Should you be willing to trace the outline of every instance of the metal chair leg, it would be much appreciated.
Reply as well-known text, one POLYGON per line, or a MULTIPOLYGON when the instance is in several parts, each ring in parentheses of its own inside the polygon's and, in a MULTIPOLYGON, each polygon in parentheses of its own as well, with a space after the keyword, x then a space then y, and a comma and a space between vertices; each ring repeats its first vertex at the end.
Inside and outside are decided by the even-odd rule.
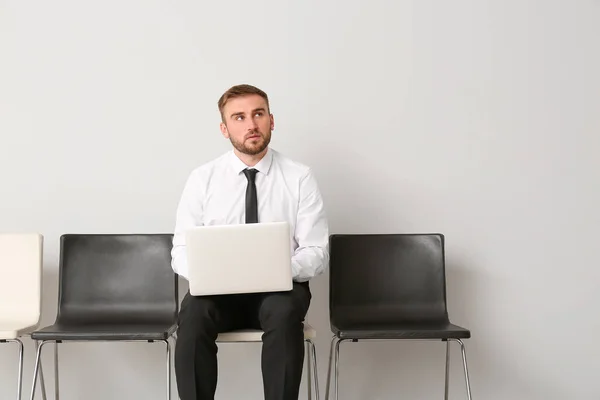
POLYGON ((310 361, 312 362, 312 369, 314 386, 315 394, 315 400, 319 400, 320 396, 318 381, 317 358, 316 351, 316 347, 313 341, 312 340, 308 340, 309 345, 309 349, 311 353, 310 361))
POLYGON ((450 341, 446 339, 446 356, 445 377, 445 400, 448 400, 449 392, 449 370, 450 350, 450 341))
MULTIPOLYGON (((39 369, 40 383, 42 394, 42 398, 43 400, 47 400, 47 396, 44 378, 43 371, 43 365, 40 363, 39 369)), ((36 339, 34 342, 35 347, 35 351, 37 355, 37 352, 39 347, 39 343, 36 339)))
POLYGON ((334 345, 337 338, 335 335, 333 335, 331 341, 330 347, 330 351, 328 363, 328 368, 326 382, 325 400, 329 400, 330 390, 331 374, 333 357, 334 349, 334 345))
POLYGON ((36 357, 34 370, 32 388, 30 398, 30 400, 34 400, 36 384, 37 382, 38 371, 40 368, 40 363, 41 353, 44 346, 44 345, 49 342, 43 341, 42 341, 37 348, 36 357))
POLYGON ((58 346, 59 342, 55 340, 54 345, 54 360, 55 380, 55 399, 53 400, 59 400, 59 378, 58 357, 58 346))
POLYGON ((18 385, 17 400, 21 400, 22 391, 23 373, 23 361, 24 355, 23 357, 24 347, 22 341, 18 339, 15 339, 16 343, 17 341, 19 345, 19 368, 18 385))
POLYGON ((171 400, 171 346, 168 338, 164 342, 166 345, 167 368, 167 400, 171 400))
POLYGON ((339 400, 339 352, 340 344, 343 340, 342 339, 338 339, 335 346, 335 357, 334 370, 335 368, 334 378, 335 400, 339 400))
POLYGON ((21 400, 22 389, 23 373, 24 346, 21 340, 17 338, 13 339, 6 339, 1 342, 8 342, 17 344, 19 348, 18 368, 17 385, 17 400, 21 400))
POLYGON ((456 342, 460 344, 464 370, 467 395, 468 400, 472 400, 469 377, 468 372, 467 360, 466 356, 466 352, 464 344, 461 339, 449 339, 456 342))
POLYGON ((312 400, 313 399, 312 392, 312 366, 311 357, 310 344, 309 340, 305 339, 305 348, 307 372, 307 396, 308 400, 312 400))

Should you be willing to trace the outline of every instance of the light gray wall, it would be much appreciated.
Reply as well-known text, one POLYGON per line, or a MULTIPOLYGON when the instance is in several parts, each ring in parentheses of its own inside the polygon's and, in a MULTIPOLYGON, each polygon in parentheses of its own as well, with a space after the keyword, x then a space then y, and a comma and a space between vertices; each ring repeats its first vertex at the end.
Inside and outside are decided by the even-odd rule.
MULTIPOLYGON (((600 82, 600 3, 596 0, 566 1, 553 0, 359 1, 163 1, 0 1, 0 231, 39 231, 46 237, 43 324, 52 323, 56 311, 58 239, 62 233, 109 232, 169 232, 173 228, 176 203, 189 170, 229 149, 218 132, 217 98, 227 87, 243 81, 260 86, 270 94, 276 119, 273 148, 314 167, 325 198, 333 232, 443 232, 447 235, 449 308, 452 321, 472 329, 474 337, 467 342, 474 399, 600 399, 600 370, 598 269, 600 82)), ((440 343, 343 344, 341 382, 343 399, 442 398, 444 346, 440 343)), ((164 389, 163 347, 139 344, 66 344, 61 355, 61 379, 64 399, 160 399, 164 389)), ((219 399, 260 399, 262 394, 259 367, 260 346, 228 346, 221 349, 219 399)), ((314 301, 308 319, 319 329, 318 349, 321 384, 324 388, 329 338, 326 274, 313 282, 314 301)), ((3 345, 0 349, 0 398, 13 398, 16 350, 3 345)), ((451 399, 464 398, 464 387, 457 350, 453 354, 451 399)), ((26 386, 30 384, 33 355, 31 343, 27 341, 26 386)))

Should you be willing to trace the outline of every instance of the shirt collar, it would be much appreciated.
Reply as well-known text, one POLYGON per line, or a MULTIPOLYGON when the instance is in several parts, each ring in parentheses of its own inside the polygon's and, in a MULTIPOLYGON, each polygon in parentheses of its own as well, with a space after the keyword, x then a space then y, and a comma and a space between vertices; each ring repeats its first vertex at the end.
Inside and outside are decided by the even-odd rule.
MULTIPOLYGON (((266 175, 268 175, 270 169, 272 164, 273 158, 273 152, 269 147, 265 155, 253 168, 266 175)), ((250 168, 239 159, 232 149, 231 154, 231 165, 236 174, 241 173, 245 169, 250 168)))

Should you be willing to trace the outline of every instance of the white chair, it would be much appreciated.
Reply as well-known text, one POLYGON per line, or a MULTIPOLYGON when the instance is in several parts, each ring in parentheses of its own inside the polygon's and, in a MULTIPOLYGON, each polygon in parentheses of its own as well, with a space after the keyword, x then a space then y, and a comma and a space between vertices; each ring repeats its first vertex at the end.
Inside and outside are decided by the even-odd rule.
MULTIPOLYGON (((310 400, 314 399, 319 400, 319 393, 317 368, 316 349, 313 341, 316 337, 316 330, 308 324, 304 322, 304 340, 306 344, 307 374, 308 398, 310 400), (314 398, 312 394, 313 385, 314 381, 314 398)), ((244 343, 261 342, 262 340, 263 330, 235 330, 219 334, 216 341, 218 343, 244 343)))
MULTIPOLYGON (((28 334, 38 326, 41 313, 42 263, 43 255, 43 236, 39 234, 0 234, 0 343, 17 343, 19 347, 19 355, 17 391, 17 400, 21 400, 23 372, 24 347, 20 337, 28 334)), ((42 375, 40 375, 42 390, 42 395, 45 400, 46 396, 42 375)))

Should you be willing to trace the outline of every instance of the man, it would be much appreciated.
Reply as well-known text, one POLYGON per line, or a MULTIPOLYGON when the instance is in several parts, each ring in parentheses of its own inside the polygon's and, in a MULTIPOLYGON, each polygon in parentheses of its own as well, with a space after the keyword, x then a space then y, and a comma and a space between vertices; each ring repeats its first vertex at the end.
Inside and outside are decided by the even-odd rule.
MULTIPOLYGON (((314 175, 308 167, 287 158, 269 147, 274 121, 267 94, 258 88, 248 85, 238 85, 227 90, 217 102, 222 120, 220 127, 222 135, 231 142, 233 150, 194 170, 188 178, 178 207, 172 254, 172 266, 175 272, 187 279, 188 273, 185 245, 185 231, 194 226, 286 221, 290 223, 294 250, 292 258, 293 290, 288 292, 211 296, 193 296, 188 292, 182 302, 179 317, 178 339, 175 351, 175 367, 180 400, 213 400, 217 384, 217 346, 215 342, 218 333, 235 329, 252 328, 263 330, 262 369, 265 400, 298 400, 304 357, 303 323, 311 298, 308 281, 323 272, 328 263, 328 226, 321 196, 314 175)), ((236 243, 231 243, 231 250, 235 251, 236 243)))

